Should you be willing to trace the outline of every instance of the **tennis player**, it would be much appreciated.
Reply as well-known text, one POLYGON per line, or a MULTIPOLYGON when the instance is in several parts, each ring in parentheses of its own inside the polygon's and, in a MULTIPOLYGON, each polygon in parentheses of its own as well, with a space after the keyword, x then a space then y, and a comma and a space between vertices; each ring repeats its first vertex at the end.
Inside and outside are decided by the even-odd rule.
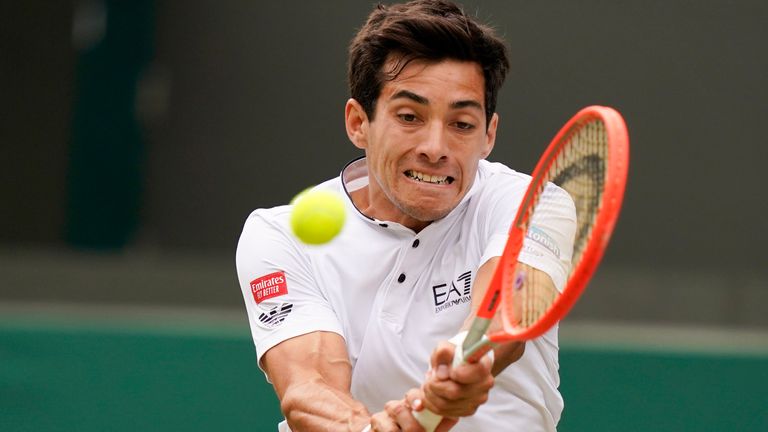
MULTIPOLYGON (((315 186, 342 194, 348 213, 346 225, 337 238, 323 246, 304 246, 291 233, 289 226, 290 205, 256 210, 247 218, 237 250, 237 270, 260 366, 274 387, 286 419, 278 428, 283 431, 422 431, 411 412, 426 408, 445 417, 438 431, 554 431, 564 404, 559 393, 557 328, 536 340, 499 346, 477 363, 450 368, 458 338, 473 307, 472 298, 480 299, 505 244, 508 230, 530 178, 503 165, 485 160, 494 146, 499 119, 495 111, 497 94, 509 67, 504 43, 489 29, 448 1, 419 0, 404 4, 376 7, 350 45, 348 77, 351 95, 345 106, 346 131, 352 144, 363 150, 366 156, 348 163, 337 177, 315 186)), ((563 193, 562 204, 537 223, 535 238, 527 238, 520 260, 546 273, 556 287, 562 285, 568 271, 575 219, 572 201, 563 193)))

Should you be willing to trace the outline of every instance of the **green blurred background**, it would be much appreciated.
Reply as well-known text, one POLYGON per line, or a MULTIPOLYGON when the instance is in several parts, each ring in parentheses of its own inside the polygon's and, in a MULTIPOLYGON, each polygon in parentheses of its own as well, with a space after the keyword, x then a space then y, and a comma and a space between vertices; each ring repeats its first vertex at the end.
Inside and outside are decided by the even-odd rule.
MULTIPOLYGON (((0 431, 272 430, 280 416, 277 401, 257 366, 234 269, 234 250, 244 219, 252 209, 284 203, 304 187, 333 176, 358 153, 343 133, 346 45, 371 8, 370 1, 205 2, 31 0, 0 5, 0 143, 2 150, 0 229, 0 431)), ((768 431, 768 268, 766 258, 768 204, 761 169, 768 157, 761 127, 768 115, 768 25, 768 3, 761 1, 476 1, 463 2, 467 11, 492 24, 509 43, 513 70, 499 98, 500 132, 492 158, 526 172, 562 123, 583 105, 611 104, 625 114, 632 138, 632 164, 624 211, 605 261, 582 300, 561 326, 561 389, 567 402, 559 431, 768 431)))

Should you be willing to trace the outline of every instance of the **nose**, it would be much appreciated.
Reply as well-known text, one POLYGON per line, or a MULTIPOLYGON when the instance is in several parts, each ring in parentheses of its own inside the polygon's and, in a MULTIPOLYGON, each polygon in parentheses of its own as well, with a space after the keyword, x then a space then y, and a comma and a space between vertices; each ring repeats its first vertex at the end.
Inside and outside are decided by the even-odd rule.
POLYGON ((448 150, 446 140, 445 131, 442 125, 437 122, 433 122, 425 131, 425 135, 419 144, 418 151, 421 157, 425 158, 431 163, 436 163, 447 158, 447 154, 448 150))

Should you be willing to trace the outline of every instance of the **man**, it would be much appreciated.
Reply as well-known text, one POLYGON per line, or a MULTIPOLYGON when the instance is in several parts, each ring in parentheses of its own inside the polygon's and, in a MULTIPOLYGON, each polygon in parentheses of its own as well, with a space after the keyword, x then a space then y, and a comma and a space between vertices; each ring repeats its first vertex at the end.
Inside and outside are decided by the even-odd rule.
MULTIPOLYGON (((484 161, 494 146, 499 118, 495 111, 497 94, 509 67, 504 44, 490 29, 473 21, 451 2, 419 0, 407 4, 377 7, 350 45, 349 81, 351 96, 345 107, 346 130, 353 145, 365 151, 365 157, 349 163, 337 177, 316 187, 337 191, 346 199, 347 223, 340 235, 326 246, 304 246, 291 235, 289 225, 290 206, 256 210, 247 220, 237 250, 237 267, 259 361, 277 393, 288 425, 294 431, 422 431, 411 412, 426 408, 445 417, 438 430, 474 431, 489 430, 554 431, 563 406, 558 389, 556 329, 536 341, 503 345, 477 363, 450 368, 457 341, 446 341, 467 327, 473 301, 479 302, 505 244, 508 229, 530 178, 499 164, 484 161)), ((575 215, 568 196, 550 217, 540 220, 537 227, 562 254, 527 243, 520 260, 544 272, 560 287, 568 270, 575 215)))

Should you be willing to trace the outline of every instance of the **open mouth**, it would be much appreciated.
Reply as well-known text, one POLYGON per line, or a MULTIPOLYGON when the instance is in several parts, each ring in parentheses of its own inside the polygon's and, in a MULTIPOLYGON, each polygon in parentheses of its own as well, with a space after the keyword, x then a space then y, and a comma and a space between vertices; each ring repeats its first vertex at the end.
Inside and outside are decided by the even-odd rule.
POLYGON ((449 176, 431 175, 412 170, 408 170, 404 172, 406 176, 414 180, 427 183, 439 185, 447 184, 451 184, 454 180, 454 178, 449 176))

